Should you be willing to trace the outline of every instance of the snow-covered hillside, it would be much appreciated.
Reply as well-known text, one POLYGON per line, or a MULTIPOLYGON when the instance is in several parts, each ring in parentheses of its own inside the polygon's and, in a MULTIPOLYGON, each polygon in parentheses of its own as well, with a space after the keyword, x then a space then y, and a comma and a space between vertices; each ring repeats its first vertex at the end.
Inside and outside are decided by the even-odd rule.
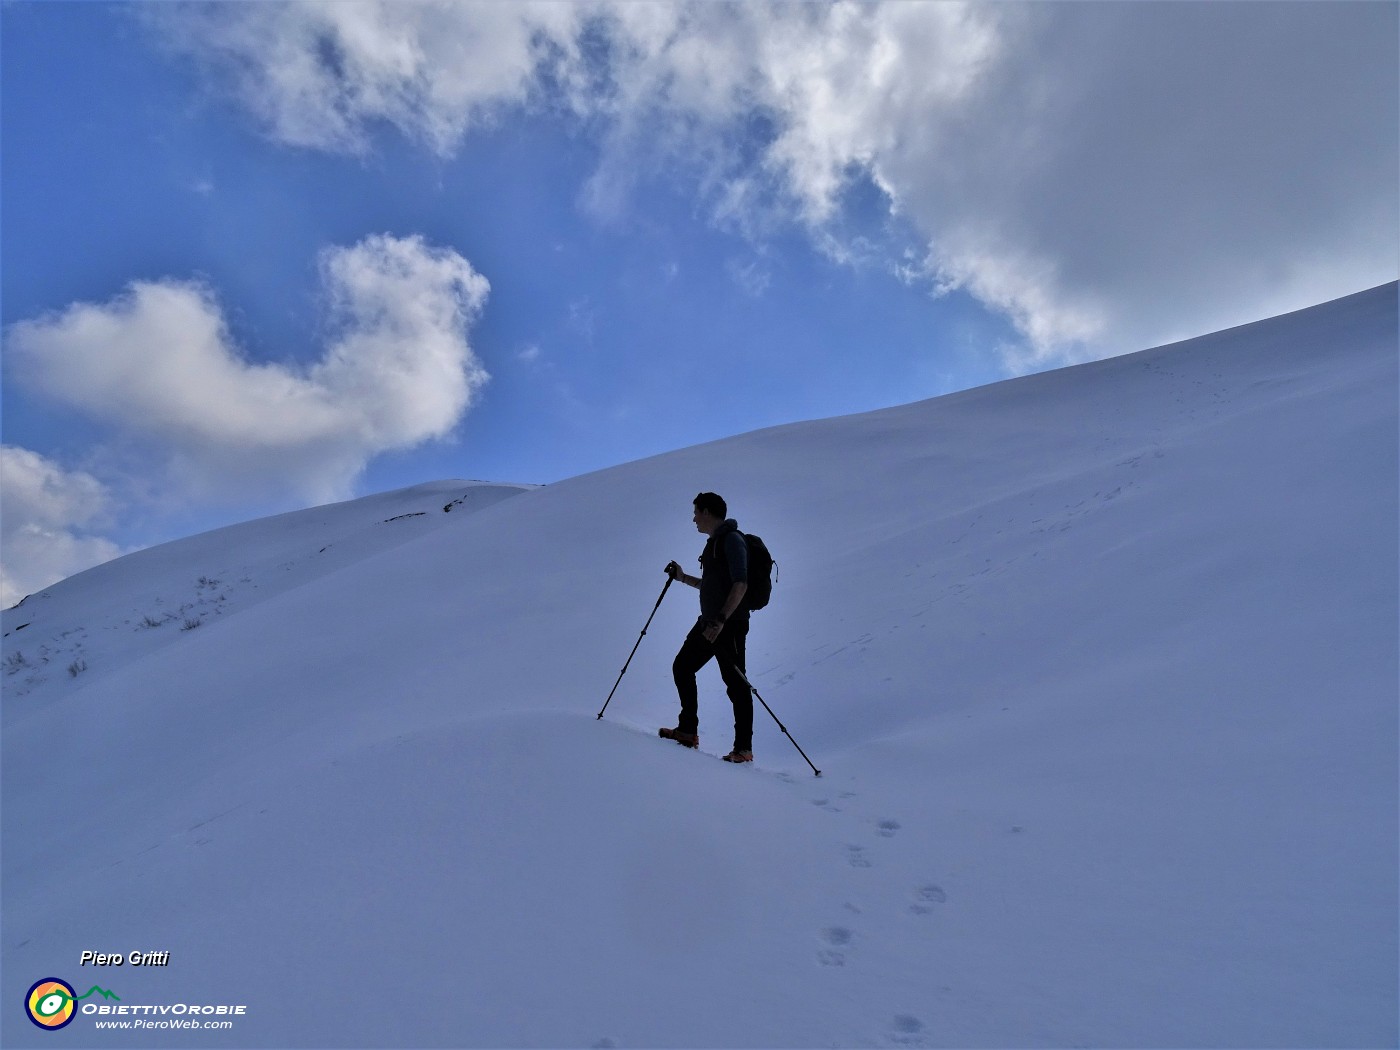
POLYGON ((142 551, 65 580, 60 588, 28 596, 5 616, 5 721, 26 715, 73 688, 179 640, 174 636, 251 607, 448 524, 447 514, 464 515, 534 487, 451 481, 433 483, 228 527, 142 551), (63 677, 83 680, 64 687, 63 677))
POLYGON ((68 580, 5 613, 2 1040, 6 1046, 1377 1046, 1397 1043, 1397 289, 1392 284, 1315 309, 1177 345, 860 416, 769 429, 534 489, 443 483, 241 526, 133 555, 68 580), (753 618, 749 676, 824 774, 817 779, 760 706, 753 767, 722 764, 731 722, 716 670, 702 671, 701 754, 655 738, 676 716, 669 662, 696 613, 693 590, 671 588, 602 722, 594 718, 661 590, 665 562, 698 554, 689 501, 716 489, 780 560, 773 605, 753 618), (121 997, 89 996, 63 1033, 42 1032, 16 1006, 46 976, 121 997), (168 1022, 171 1004, 244 1005, 230 1029, 98 1030, 99 1021, 168 1022), (169 952, 168 966, 80 967, 81 952, 169 952))

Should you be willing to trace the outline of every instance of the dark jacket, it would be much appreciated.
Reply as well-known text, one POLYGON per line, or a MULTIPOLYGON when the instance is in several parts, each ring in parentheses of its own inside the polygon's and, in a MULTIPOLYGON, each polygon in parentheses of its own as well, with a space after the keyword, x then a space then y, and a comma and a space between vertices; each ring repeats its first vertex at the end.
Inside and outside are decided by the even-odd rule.
MULTIPOLYGON (((734 519, 726 519, 709 539, 700 557, 701 567, 700 604, 702 617, 719 618, 734 583, 748 581, 748 560, 746 543, 734 519)), ((741 603, 731 619, 748 618, 747 603, 741 603)))

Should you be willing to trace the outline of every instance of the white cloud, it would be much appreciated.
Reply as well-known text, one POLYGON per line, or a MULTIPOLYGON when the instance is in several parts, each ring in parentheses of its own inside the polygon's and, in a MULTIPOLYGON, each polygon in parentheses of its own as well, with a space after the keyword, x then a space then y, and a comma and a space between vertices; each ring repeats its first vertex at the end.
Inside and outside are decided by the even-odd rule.
MULTIPOLYGON (((844 262, 868 258, 868 246, 842 229, 846 196, 871 185, 928 246, 924 274, 941 294, 960 288, 1009 318, 1025 339, 1006 363, 1017 371, 1138 348, 1252 320, 1395 279, 1400 252, 1394 7, 1350 5, 983 5, 895 3, 879 5, 711 5, 622 74, 651 120, 632 117, 636 147, 654 148, 659 123, 683 128, 685 155, 711 157, 694 139, 732 143, 736 127, 760 113, 772 126, 752 158, 737 147, 706 163, 716 209, 750 233, 749 213, 786 195, 822 250, 844 262)), ((885 263, 893 273, 908 272, 895 248, 885 263)), ((626 166, 626 150, 605 162, 610 173, 626 166)))
POLYGON ((746 295, 752 298, 761 298, 771 285, 772 275, 768 267, 757 259, 744 260, 737 258, 730 258, 725 265, 726 272, 733 283, 746 295))
POLYGON ((140 13, 175 49, 195 53, 238 95, 276 138, 297 145, 348 152, 365 152, 376 124, 392 124, 440 154, 453 153, 470 127, 493 120, 503 107, 527 100, 540 70, 557 68, 566 83, 577 58, 574 49, 582 9, 570 3, 342 2, 335 0, 299 0, 295 3, 142 5, 140 13))
MULTIPOLYGON (((868 247, 843 238, 851 190, 873 186, 890 218, 905 222, 926 248, 922 273, 932 289, 964 291, 1011 319, 1025 340, 1011 367, 1021 369, 1129 350, 1254 319, 1394 279, 1400 264, 1400 117, 1394 4, 1250 4, 674 3, 510 4, 365 2, 207 5, 154 10, 169 37, 226 75, 281 140, 329 149, 363 150, 375 125, 390 124, 443 154, 459 148, 472 127, 510 108, 547 97, 601 130, 604 154, 583 198, 600 215, 622 215, 636 180, 685 174, 721 222, 759 240, 781 214, 808 225, 817 246, 839 260, 868 259, 868 247)), ((899 243, 884 264, 906 280, 913 272, 899 243)))
POLYGON ((1024 368, 1132 350, 1235 325, 1394 280, 1400 260, 1400 151, 1394 5, 1038 5, 1007 37, 1004 57, 971 100, 964 121, 948 124, 942 151, 896 150, 882 157, 883 173, 912 221, 928 236, 931 268, 943 284, 958 285, 1009 315, 1027 338, 1024 368))
POLYGON ((3 499, 0 503, 0 607, 8 608, 27 595, 41 590, 64 578, 123 554, 115 543, 89 532, 87 527, 100 526, 113 507, 110 494, 97 479, 83 472, 69 472, 40 454, 16 446, 0 445, 0 483, 3 487, 3 499))
POLYGON ((344 497, 370 457, 449 434, 488 377, 467 343, 467 330, 487 297, 489 285, 459 253, 427 246, 421 238, 378 235, 350 248, 330 248, 321 254, 321 274, 333 337, 322 358, 312 366, 251 362, 234 343, 213 290, 195 281, 137 281, 110 303, 76 303, 56 314, 12 325, 6 348, 20 381, 115 428, 121 436, 146 439, 168 457, 169 481, 180 495, 230 498, 292 494, 317 501, 344 497))

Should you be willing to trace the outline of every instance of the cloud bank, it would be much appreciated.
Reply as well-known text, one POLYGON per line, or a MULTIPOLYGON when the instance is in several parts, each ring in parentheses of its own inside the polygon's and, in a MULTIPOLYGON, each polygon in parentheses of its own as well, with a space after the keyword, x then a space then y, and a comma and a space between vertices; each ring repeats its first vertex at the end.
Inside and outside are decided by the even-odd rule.
POLYGON ((49 459, 22 447, 0 445, 0 479, 3 483, 4 499, 0 507, 0 551, 4 551, 0 568, 0 607, 9 608, 27 595, 43 589, 58 580, 122 554, 117 544, 87 531, 88 527, 101 527, 113 504, 108 491, 97 479, 86 473, 66 471, 49 459))
POLYGON ((892 249, 882 265, 941 294, 961 289, 1008 318, 1022 337, 1007 365, 1022 370, 1131 350, 1267 316, 1394 279, 1400 266, 1398 9, 1392 3, 1168 4, 398 3, 368 2, 165 6, 144 9, 163 36, 239 97, 275 138, 298 146, 363 153, 387 126, 445 156, 470 145, 470 130, 523 107, 565 112, 597 129, 601 144, 598 172, 584 196, 598 212, 621 211, 634 180, 686 174, 718 220, 759 237, 776 216, 806 225, 818 246, 841 258, 855 258, 847 204, 854 190, 874 190, 886 206, 878 224, 901 224, 920 245, 913 258, 892 249))
POLYGON ((235 344, 214 290, 196 281, 138 281, 107 303, 77 303, 56 314, 15 324, 8 331, 7 354, 21 383, 139 440, 165 458, 166 480, 174 497, 221 500, 290 495, 318 502, 347 497, 354 479, 372 456, 448 435, 488 378, 466 337, 489 292, 488 282, 456 251, 427 246, 421 238, 377 235, 351 247, 324 250, 319 261, 331 340, 320 360, 310 366, 254 362, 235 344))

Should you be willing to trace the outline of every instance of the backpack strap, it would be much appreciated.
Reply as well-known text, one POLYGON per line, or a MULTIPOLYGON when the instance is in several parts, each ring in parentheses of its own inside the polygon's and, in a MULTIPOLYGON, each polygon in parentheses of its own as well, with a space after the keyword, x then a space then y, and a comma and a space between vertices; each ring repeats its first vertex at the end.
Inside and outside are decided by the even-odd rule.
MULTIPOLYGON (((720 562, 727 573, 729 566, 728 557, 724 550, 725 542, 716 543, 713 536, 707 539, 705 547, 699 559, 703 570, 706 554, 720 562)), ((736 527, 733 531, 734 535, 738 536, 742 542, 747 543, 746 534, 736 527)), ((728 533, 722 539, 727 541, 728 533)))

